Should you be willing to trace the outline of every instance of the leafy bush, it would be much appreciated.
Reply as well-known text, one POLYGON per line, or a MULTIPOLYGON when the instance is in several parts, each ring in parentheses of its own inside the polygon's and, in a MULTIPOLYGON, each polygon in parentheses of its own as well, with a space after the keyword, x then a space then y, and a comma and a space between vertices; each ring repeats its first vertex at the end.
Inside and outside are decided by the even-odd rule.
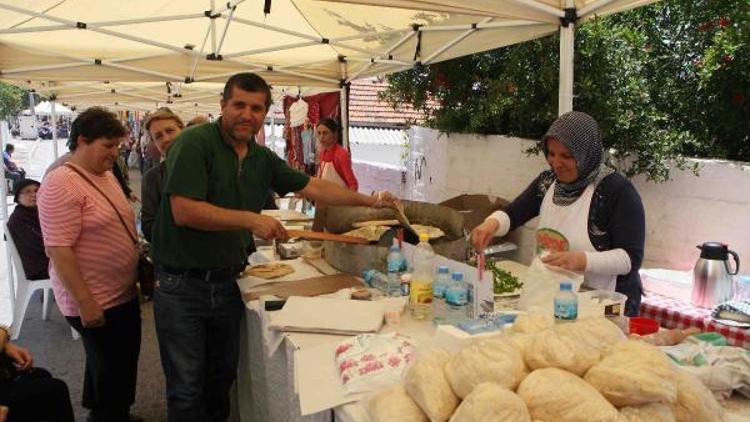
MULTIPOLYGON (((598 120, 603 130, 605 146, 613 151, 621 169, 629 175, 644 174, 651 180, 662 181, 669 179, 668 162, 674 162, 683 169, 687 164, 685 156, 710 157, 750 161, 750 4, 745 0, 671 0, 605 18, 595 18, 579 26, 576 31, 574 109, 587 112, 598 120)), ((557 115, 559 40, 556 35, 549 37, 390 75, 385 98, 393 103, 406 102, 428 113, 427 125, 445 132, 502 134, 539 139, 557 115)))

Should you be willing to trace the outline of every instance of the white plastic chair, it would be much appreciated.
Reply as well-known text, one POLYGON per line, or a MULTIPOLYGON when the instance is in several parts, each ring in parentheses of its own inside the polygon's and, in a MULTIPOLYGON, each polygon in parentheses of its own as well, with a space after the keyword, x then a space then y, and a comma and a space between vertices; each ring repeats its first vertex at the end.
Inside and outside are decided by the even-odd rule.
MULTIPOLYGON (((16 340, 19 336, 28 305, 34 293, 39 289, 43 289, 43 301, 42 316, 43 320, 47 320, 50 303, 50 292, 52 288, 52 284, 50 279, 36 280, 27 280, 20 256, 6 222, 5 227, 5 232, 7 240, 6 244, 11 254, 13 266, 15 270, 15 280, 16 284, 15 295, 15 307, 12 325, 11 326, 11 340, 16 340)), ((71 327, 72 338, 76 340, 80 337, 77 331, 71 327)))

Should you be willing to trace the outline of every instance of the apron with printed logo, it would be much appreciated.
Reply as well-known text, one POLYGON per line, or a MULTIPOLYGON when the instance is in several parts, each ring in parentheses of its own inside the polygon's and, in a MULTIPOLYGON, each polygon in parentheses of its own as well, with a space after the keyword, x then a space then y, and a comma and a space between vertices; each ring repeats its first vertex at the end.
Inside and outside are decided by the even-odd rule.
MULTIPOLYGON (((566 206, 555 205, 553 199, 555 185, 554 184, 547 190, 541 206, 540 220, 536 234, 536 255, 542 255, 546 253, 575 251, 586 252, 597 252, 590 240, 588 227, 589 213, 591 202, 595 188, 594 184, 589 185, 575 202, 566 206)), ((588 273, 584 273, 584 284, 590 288, 614 291, 616 284, 616 276, 588 273)))

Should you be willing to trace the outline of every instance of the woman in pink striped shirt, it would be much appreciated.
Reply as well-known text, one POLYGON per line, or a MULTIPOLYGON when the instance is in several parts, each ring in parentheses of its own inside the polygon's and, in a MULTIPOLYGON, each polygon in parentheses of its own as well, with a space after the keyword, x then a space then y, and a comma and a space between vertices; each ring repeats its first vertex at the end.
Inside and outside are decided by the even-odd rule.
POLYGON ((38 207, 45 246, 51 261, 50 275, 59 308, 70 324, 81 334, 86 354, 86 367, 83 389, 83 406, 91 410, 88 420, 117 422, 129 420, 129 407, 134 403, 137 365, 141 338, 140 311, 135 289, 137 253, 134 243, 136 231, 133 211, 111 170, 118 156, 118 147, 126 131, 115 115, 103 108, 93 107, 81 113, 73 124, 71 143, 72 156, 69 162, 50 173, 44 180, 39 192, 38 207))

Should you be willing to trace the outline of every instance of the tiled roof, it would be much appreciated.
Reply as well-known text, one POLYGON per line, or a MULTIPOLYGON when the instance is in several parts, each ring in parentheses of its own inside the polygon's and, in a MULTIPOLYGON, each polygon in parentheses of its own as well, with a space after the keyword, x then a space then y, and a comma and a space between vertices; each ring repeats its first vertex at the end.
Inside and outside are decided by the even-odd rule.
MULTIPOLYGON (((394 146, 403 145, 406 140, 406 134, 404 130, 395 127, 351 126, 349 130, 349 142, 353 145, 359 144, 376 145, 389 145, 394 146)), ((283 131, 283 125, 277 123, 273 129, 270 124, 265 124, 265 134, 269 139, 274 133, 276 137, 280 137, 283 131)))
POLYGON ((415 110, 406 104, 402 104, 399 108, 394 110, 391 105, 379 98, 379 94, 387 88, 388 84, 385 80, 371 79, 353 81, 350 88, 349 117, 353 125, 371 126, 388 125, 404 126, 408 123, 415 122, 422 122, 425 116, 422 113, 415 110))
MULTIPOLYGON (((388 85, 386 81, 373 78, 353 81, 350 88, 349 117, 351 126, 384 127, 403 127, 414 122, 420 123, 425 120, 425 115, 407 105, 403 105, 395 110, 386 101, 382 101, 379 97, 379 93, 385 90, 388 85)), ((283 120, 284 116, 282 110, 276 109, 274 119, 283 120)))

